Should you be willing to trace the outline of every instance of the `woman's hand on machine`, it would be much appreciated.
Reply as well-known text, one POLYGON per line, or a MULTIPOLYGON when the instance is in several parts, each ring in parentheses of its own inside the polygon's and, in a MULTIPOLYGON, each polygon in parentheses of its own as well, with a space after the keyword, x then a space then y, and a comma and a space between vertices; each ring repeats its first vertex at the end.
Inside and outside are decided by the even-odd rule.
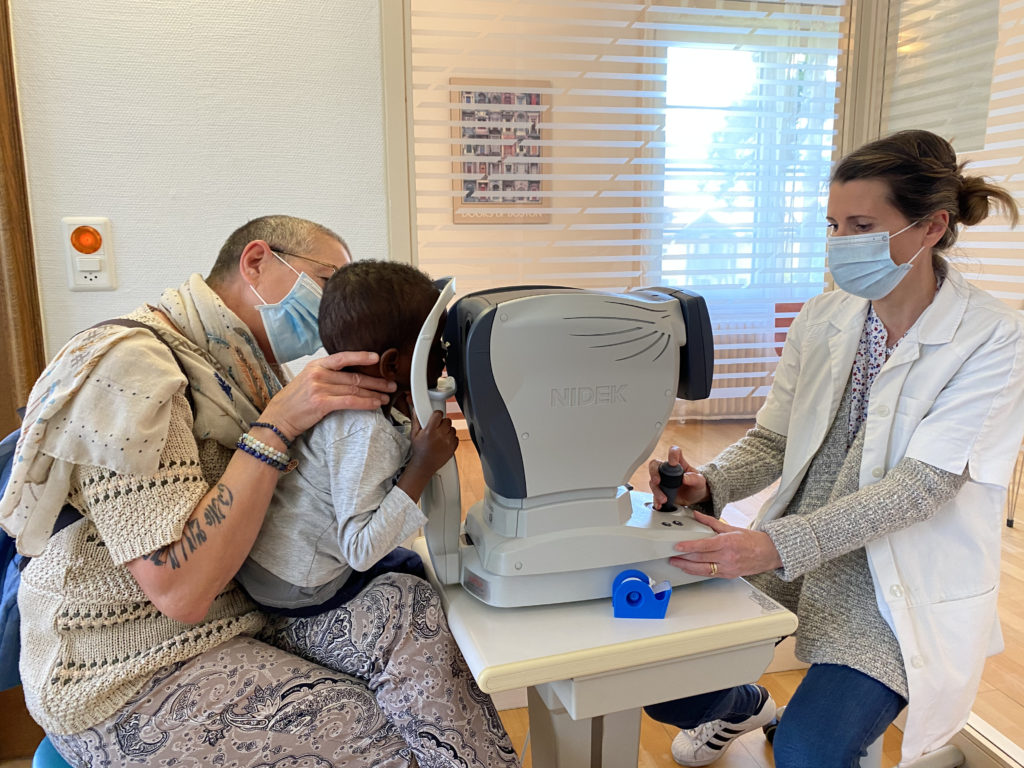
POLYGON ((261 420, 273 423, 293 439, 317 423, 327 414, 337 410, 373 410, 389 402, 391 393, 397 389, 394 382, 360 373, 340 370, 349 367, 376 365, 379 359, 378 353, 345 351, 312 361, 304 367, 300 373, 272 398, 261 416, 261 420))
POLYGON ((695 512, 696 521, 711 528, 717 535, 701 539, 678 542, 674 548, 679 554, 670 558, 669 562, 689 574, 704 577, 712 576, 731 578, 756 574, 782 567, 782 562, 776 547, 767 533, 734 526, 708 515, 695 512))
MULTIPOLYGON (((667 462, 672 465, 682 465, 684 469, 682 484, 677 491, 675 503, 681 506, 691 505, 705 501, 710 497, 706 480, 703 475, 682 456, 681 449, 677 446, 671 446, 668 453, 667 462)), ((661 491, 659 470, 662 460, 653 459, 649 462, 650 484, 655 509, 660 509, 667 499, 665 493, 661 491)))

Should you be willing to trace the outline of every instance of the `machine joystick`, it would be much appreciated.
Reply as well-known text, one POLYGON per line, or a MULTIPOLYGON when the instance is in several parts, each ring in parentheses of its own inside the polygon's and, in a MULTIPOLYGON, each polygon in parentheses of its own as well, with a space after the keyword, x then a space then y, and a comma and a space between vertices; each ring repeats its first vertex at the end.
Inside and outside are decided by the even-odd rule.
POLYGON ((684 468, 680 465, 673 465, 667 462, 662 462, 659 466, 660 487, 662 491, 667 496, 667 501, 662 504, 660 508, 661 512, 672 512, 676 510, 675 500, 678 490, 682 484, 683 480, 684 468))

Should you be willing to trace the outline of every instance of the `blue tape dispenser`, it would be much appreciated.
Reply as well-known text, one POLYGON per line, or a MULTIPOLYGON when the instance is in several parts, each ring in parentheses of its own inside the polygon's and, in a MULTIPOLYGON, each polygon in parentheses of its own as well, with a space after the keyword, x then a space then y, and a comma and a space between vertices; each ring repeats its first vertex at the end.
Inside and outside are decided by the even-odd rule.
POLYGON ((665 581, 655 584, 642 571, 630 569, 623 571, 616 576, 612 586, 612 596, 613 614, 615 618, 645 618, 664 619, 667 609, 672 592, 669 582, 665 581))

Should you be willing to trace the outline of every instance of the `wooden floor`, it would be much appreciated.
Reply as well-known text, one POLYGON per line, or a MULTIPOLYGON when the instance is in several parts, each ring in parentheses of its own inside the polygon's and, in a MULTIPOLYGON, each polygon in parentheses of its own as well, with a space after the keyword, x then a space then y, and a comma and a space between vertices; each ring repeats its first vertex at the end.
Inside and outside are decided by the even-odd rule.
MULTIPOLYGON (((1005 528, 1003 540, 1002 586, 1000 596, 1000 610, 1007 651, 988 660, 974 712, 1017 744, 1024 745, 1024 521, 1022 517, 1021 529, 1005 528)), ((668 427, 654 455, 665 456, 668 445, 681 445, 687 459, 695 465, 706 461, 737 439, 752 425, 747 421, 694 421, 684 424, 673 424, 668 427)), ((670 745, 676 729, 654 722, 645 716, 642 723, 639 768, 674 768, 676 764, 671 756, 670 745)), ((716 768, 764 768, 774 765, 769 748, 759 730, 744 736, 715 764, 716 768)), ((466 439, 460 445, 458 456, 465 509, 483 496, 483 483, 474 448, 466 439)), ((804 674, 801 670, 767 674, 759 681, 770 690, 778 705, 787 702, 804 674)), ((772 490, 767 489, 756 496, 727 508, 723 516, 733 525, 746 525, 772 490)), ((527 737, 528 726, 526 709, 512 709, 501 713, 515 748, 519 751, 527 737)), ((901 732, 891 726, 884 742, 883 768, 898 765, 901 732)), ((646 466, 640 466, 630 482, 639 490, 649 490, 646 466)), ((524 768, 531 768, 529 747, 522 754, 524 768)))
MULTIPOLYGON (((679 730, 654 721, 643 714, 642 718, 638 768, 679 768, 671 756, 671 742, 679 730)), ((738 739, 714 765, 715 768, 763 768, 774 765, 770 747, 759 729, 738 739)), ((500 714, 514 746, 521 756, 523 768, 532 768, 532 758, 529 747, 522 749, 527 736, 528 724, 527 709, 504 710, 500 714)), ((801 671, 792 671, 764 675, 759 682, 768 688, 777 702, 787 701, 804 675, 801 671)), ((891 727, 885 736, 883 762, 883 768, 890 768, 898 763, 901 735, 897 728, 891 727)))

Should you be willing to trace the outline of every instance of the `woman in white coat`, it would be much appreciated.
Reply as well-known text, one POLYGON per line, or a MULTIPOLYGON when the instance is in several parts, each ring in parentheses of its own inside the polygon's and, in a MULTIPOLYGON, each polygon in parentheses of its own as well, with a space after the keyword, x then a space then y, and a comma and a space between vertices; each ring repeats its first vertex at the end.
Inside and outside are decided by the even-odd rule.
MULTIPOLYGON (((904 131, 861 147, 841 161, 833 172, 828 206, 829 268, 839 289, 810 299, 792 324, 768 399, 749 434, 704 466, 692 467, 674 447, 668 459, 686 469, 679 499, 709 513, 697 517, 719 534, 711 538, 678 543, 673 563, 690 574, 728 578, 745 576, 798 614, 797 656, 811 665, 779 725, 773 744, 779 768, 855 767, 868 747, 908 705, 902 755, 905 762, 943 745, 966 721, 986 656, 1002 650, 996 603, 999 574, 1001 519, 1007 485, 1024 431, 1024 327, 1017 313, 966 281, 940 256, 955 243, 960 226, 979 223, 995 205, 1016 225, 1018 208, 1008 192, 964 173, 949 142, 927 131, 904 131), (748 531, 717 520, 724 505, 759 491, 778 479, 781 485, 748 531)), ((738 736, 772 720, 776 707, 765 689, 751 685, 648 707, 651 717, 681 727, 672 755, 682 765, 708 765, 738 736)), ((654 460, 651 471, 656 501, 663 501, 654 460)))

